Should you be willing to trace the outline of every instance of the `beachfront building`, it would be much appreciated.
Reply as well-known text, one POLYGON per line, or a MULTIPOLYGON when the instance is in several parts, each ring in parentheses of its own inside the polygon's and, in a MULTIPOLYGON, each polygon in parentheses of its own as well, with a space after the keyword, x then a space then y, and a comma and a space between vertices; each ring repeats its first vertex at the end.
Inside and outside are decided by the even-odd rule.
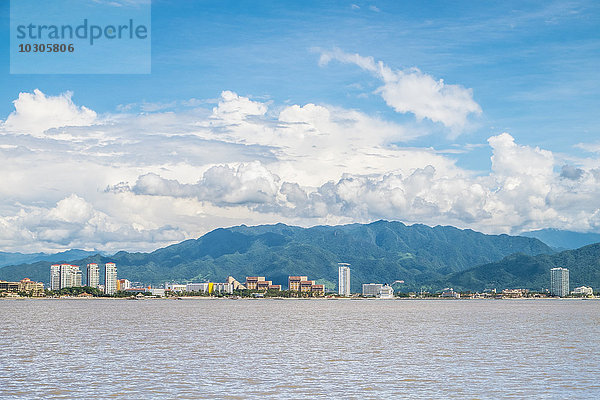
POLYGON ((228 276, 227 280, 226 278, 226 283, 228 283, 232 285, 233 290, 242 290, 246 289, 246 287, 234 278, 232 276, 228 276))
POLYGON ((226 282, 222 283, 208 282, 201 283, 190 283, 186 285, 185 292, 199 292, 211 294, 216 293, 225 293, 229 294, 233 293, 233 285, 226 282))
POLYGON ((582 286, 574 289, 571 293, 572 294, 578 296, 593 296, 593 291, 592 287, 582 286))
POLYGON ((165 283, 164 288, 166 291, 173 292, 186 292, 187 290, 187 285, 185 284, 180 284, 168 283, 169 282, 165 283))
POLYGON ((308 277, 306 276, 289 276, 288 279, 288 289, 291 291, 300 291, 301 289, 301 282, 304 281, 308 281, 308 277))
POLYGON ((456 299, 460 298, 460 293, 457 292, 452 289, 454 288, 445 288, 442 292, 440 296, 440 297, 445 298, 456 298, 456 299))
POLYGON ((341 296, 350 296, 350 270, 349 265, 351 264, 345 263, 338 263, 339 267, 338 268, 338 294, 341 296))
POLYGON ((265 282, 265 277, 263 276, 256 276, 252 277, 246 277, 246 285, 245 285, 248 290, 258 290, 258 282, 265 282))
POLYGON ((313 280, 309 280, 307 276, 288 276, 288 286, 289 290, 302 293, 313 293, 319 295, 324 295, 325 291, 324 285, 318 284, 313 280))
POLYGON ((116 283, 117 285, 117 291, 122 291, 131 288, 131 281, 130 281, 127 279, 118 279, 116 283))
POLYGON ((44 295, 44 284, 40 282, 31 281, 29 278, 25 278, 18 282, 0 281, 0 292, 24 292, 30 295, 35 297, 44 295))
POLYGON ((394 291, 392 287, 386 284, 380 284, 371 283, 367 284, 362 284, 362 295, 365 297, 372 297, 383 298, 385 299, 394 297, 394 291))
POLYGON ((86 265, 86 285, 93 288, 97 288, 99 284, 99 267, 97 263, 91 263, 86 265))
POLYGON ((104 292, 104 293, 110 295, 114 294, 117 290, 117 268, 115 263, 105 263, 105 268, 104 292))
POLYGON ((82 276, 81 271, 79 266, 72 265, 68 264, 55 264, 50 266, 50 274, 51 290, 59 290, 65 288, 82 286, 82 276))
POLYGON ((362 287, 362 295, 365 297, 375 297, 379 295, 380 291, 384 284, 380 284, 370 283, 368 284, 363 284, 362 287))
POLYGON ((246 289, 251 290, 267 291, 268 290, 276 290, 281 291, 281 285, 273 285, 272 281, 267 281, 265 277, 259 276, 253 277, 246 277, 246 286, 245 284, 246 289))
POLYGON ((550 270, 550 276, 551 280, 550 291, 551 295, 555 296, 564 297, 569 294, 569 269, 557 267, 550 270))

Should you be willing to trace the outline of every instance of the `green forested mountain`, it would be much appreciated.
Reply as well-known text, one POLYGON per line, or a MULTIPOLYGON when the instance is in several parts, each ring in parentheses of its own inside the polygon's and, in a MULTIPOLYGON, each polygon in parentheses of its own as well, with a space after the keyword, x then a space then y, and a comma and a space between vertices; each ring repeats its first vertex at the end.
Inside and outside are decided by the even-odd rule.
POLYGON ((536 256, 517 254, 506 257, 500 261, 479 266, 453 274, 446 279, 439 282, 435 286, 451 286, 456 289, 467 290, 479 290, 495 288, 501 289, 506 288, 526 288, 538 291, 544 288, 550 288, 550 269, 556 267, 569 268, 571 290, 576 287, 584 285, 591 286, 596 290, 600 287, 600 244, 593 244, 574 250, 569 250, 554 254, 544 254, 536 256))
MULTIPOLYGON (((438 281, 449 274, 494 261, 514 253, 533 255, 551 253, 552 249, 535 238, 501 235, 486 235, 478 232, 446 226, 405 225, 399 222, 378 221, 367 225, 355 224, 340 226, 319 226, 308 229, 281 224, 250 227, 244 226, 217 229, 195 240, 189 240, 148 253, 136 253, 120 252, 110 257, 92 256, 73 263, 82 266, 90 262, 116 262, 119 276, 134 281, 156 284, 166 281, 200 281, 206 279, 220 281, 231 275, 241 280, 253 275, 265 276, 276 283, 287 286, 287 275, 307 275, 311 278, 334 286, 337 281, 337 262, 351 263, 352 289, 359 292, 361 283, 405 280, 407 288, 438 281)), ((45 282, 49 280, 49 263, 0 267, 0 279, 19 279, 25 276, 45 282)))

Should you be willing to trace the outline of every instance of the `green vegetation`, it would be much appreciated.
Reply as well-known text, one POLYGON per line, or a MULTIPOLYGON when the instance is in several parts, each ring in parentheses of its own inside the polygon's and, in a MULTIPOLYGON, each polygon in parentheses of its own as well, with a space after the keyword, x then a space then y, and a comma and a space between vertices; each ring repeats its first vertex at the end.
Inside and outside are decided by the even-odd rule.
POLYGON ((549 270, 554 267, 563 267, 570 270, 570 289, 580 286, 590 286, 596 289, 600 287, 600 244, 593 244, 574 250, 568 250, 556 254, 532 256, 521 254, 517 254, 506 257, 500 261, 479 266, 453 274, 438 282, 436 286, 450 286, 457 290, 474 290, 479 291, 494 288, 522 288, 539 291, 543 288, 548 288, 550 284, 550 275, 549 270))

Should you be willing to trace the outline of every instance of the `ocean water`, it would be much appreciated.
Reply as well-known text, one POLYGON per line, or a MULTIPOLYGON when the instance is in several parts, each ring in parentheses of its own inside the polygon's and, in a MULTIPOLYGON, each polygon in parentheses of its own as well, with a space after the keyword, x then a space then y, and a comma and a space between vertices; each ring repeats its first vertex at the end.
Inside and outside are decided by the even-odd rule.
POLYGON ((44 300, 0 300, 0 398, 89 399, 264 399, 306 399, 457 398, 461 399, 536 398, 552 399, 581 398, 600 398, 600 301, 594 300, 246 300, 202 299, 132 301, 108 299, 102 300, 48 299, 44 300))

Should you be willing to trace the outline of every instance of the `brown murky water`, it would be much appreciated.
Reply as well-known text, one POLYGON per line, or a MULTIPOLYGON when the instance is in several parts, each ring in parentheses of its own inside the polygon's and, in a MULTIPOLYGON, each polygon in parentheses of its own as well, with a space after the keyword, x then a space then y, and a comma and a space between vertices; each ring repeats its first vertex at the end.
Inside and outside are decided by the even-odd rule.
POLYGON ((600 300, 470 300, 462 301, 418 300, 208 300, 109 300, 1 300, 0 398, 95 399, 118 398, 236 399, 259 398, 297 399, 332 398, 346 399, 413 398, 600 398, 600 300))

